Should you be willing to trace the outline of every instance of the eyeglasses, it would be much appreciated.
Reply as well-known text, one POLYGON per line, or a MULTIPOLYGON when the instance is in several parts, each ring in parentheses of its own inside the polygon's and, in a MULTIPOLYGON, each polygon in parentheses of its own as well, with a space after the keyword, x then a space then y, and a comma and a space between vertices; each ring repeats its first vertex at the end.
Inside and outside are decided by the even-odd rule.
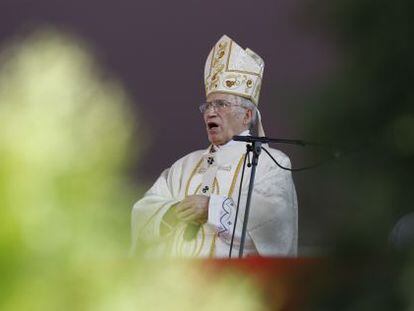
POLYGON ((202 103, 199 107, 199 109, 201 113, 204 113, 208 110, 213 108, 217 111, 223 111, 228 109, 233 106, 239 106, 241 105, 234 104, 229 102, 225 100, 214 100, 214 101, 202 103))

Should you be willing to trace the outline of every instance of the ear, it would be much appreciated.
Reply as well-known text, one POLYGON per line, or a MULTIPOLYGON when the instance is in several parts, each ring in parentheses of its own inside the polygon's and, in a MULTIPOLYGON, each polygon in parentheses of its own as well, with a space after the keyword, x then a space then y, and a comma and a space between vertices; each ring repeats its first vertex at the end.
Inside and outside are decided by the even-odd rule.
POLYGON ((252 112, 253 114, 252 110, 248 109, 246 109, 245 112, 243 120, 243 124, 246 125, 250 123, 252 119, 252 112))

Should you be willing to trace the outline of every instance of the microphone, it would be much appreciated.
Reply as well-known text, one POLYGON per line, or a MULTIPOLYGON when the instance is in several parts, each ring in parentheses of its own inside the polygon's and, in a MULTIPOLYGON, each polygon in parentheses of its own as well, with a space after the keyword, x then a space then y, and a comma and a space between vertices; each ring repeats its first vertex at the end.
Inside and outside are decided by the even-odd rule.
POLYGON ((186 228, 183 236, 185 241, 190 241, 195 239, 201 226, 200 224, 190 223, 189 223, 186 228))
POLYGON ((265 137, 257 137, 248 135, 246 136, 241 136, 235 135, 234 137, 233 135, 233 140, 236 141, 242 142, 246 142, 250 143, 254 141, 258 141, 264 143, 268 143, 268 139, 265 137))
POLYGON ((241 136, 235 135, 237 136, 233 136, 233 140, 235 141, 251 143, 255 142, 259 142, 263 144, 272 143, 286 144, 290 144, 304 146, 310 145, 319 146, 323 146, 322 144, 316 143, 300 140, 292 139, 288 139, 270 138, 266 137, 248 136, 241 136))

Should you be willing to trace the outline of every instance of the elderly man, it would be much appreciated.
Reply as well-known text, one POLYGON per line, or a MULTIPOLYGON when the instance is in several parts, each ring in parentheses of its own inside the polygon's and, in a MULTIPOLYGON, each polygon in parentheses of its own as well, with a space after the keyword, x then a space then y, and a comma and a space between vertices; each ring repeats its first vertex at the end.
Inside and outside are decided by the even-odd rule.
MULTIPOLYGON (((249 131, 256 127, 260 135, 264 135, 257 107, 264 65, 263 59, 249 49, 243 49, 227 36, 223 36, 212 49, 207 59, 205 69, 206 102, 200 106, 209 140, 211 144, 207 149, 193 152, 176 161, 170 168, 164 171, 144 197, 134 205, 132 213, 132 231, 133 249, 144 247, 154 255, 205 257, 228 257, 231 238, 235 222, 236 205, 246 145, 232 140, 233 135, 250 135, 249 131)), ((259 160, 249 219, 244 255, 279 256, 295 256, 297 249, 297 203, 295 189, 290 172, 276 165, 264 154, 259 160)), ((250 172, 247 167, 241 191, 241 201, 235 233, 232 257, 237 257, 241 233, 250 172)), ((282 166, 290 167, 290 162, 287 156, 277 150, 269 148, 272 155, 282 166)))

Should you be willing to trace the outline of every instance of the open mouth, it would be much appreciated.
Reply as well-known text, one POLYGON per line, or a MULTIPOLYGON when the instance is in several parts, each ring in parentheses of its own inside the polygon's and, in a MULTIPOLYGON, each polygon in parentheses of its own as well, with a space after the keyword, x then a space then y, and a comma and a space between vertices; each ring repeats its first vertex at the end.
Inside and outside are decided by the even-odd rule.
POLYGON ((207 126, 209 130, 218 128, 219 125, 217 123, 213 122, 209 122, 208 121, 207 126))

